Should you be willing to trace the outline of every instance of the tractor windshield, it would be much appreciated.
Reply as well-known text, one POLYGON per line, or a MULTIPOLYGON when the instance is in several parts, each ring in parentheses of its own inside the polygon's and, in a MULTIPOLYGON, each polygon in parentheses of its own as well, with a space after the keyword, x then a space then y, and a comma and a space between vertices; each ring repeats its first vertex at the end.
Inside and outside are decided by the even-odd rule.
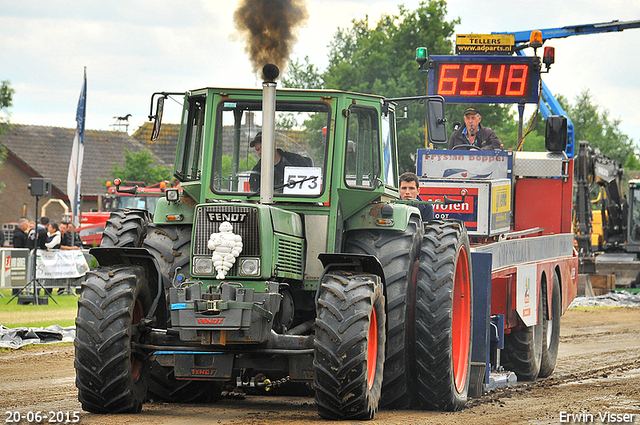
MULTIPOLYGON (((324 189, 325 172, 326 144, 323 128, 330 124, 330 106, 324 102, 285 102, 277 101, 276 106, 275 129, 274 191, 276 196, 313 197, 320 196, 324 189)), ((216 126, 214 159, 211 186, 213 192, 221 194, 236 193, 248 195, 260 192, 260 159, 262 147, 261 131, 262 127, 262 100, 247 100, 227 99, 219 103, 216 126)))

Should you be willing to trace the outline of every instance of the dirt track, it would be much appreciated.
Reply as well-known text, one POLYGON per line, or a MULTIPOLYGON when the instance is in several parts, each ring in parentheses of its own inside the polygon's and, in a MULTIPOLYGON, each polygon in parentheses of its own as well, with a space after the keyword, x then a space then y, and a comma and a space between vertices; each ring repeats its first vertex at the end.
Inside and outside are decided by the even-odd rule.
MULTIPOLYGON (((609 412, 609 423, 620 423, 632 418, 633 423, 640 424, 640 308, 599 308, 592 310, 569 310, 561 322, 561 341, 556 370, 550 378, 487 394, 483 398, 472 400, 461 412, 379 411, 372 424, 422 423, 441 424, 548 424, 586 422, 595 423, 608 423, 602 418, 609 412), (572 419, 571 415, 583 415, 572 419)), ((5 424, 9 416, 8 411, 31 412, 69 412, 72 420, 74 411, 79 413, 81 424, 199 424, 203 423, 224 424, 282 424, 324 422, 316 413, 312 399, 293 397, 265 397, 249 396, 243 400, 228 399, 209 405, 145 404, 142 413, 135 415, 97 415, 82 411, 74 384, 73 345, 58 346, 52 345, 0 354, 0 408, 5 424)))

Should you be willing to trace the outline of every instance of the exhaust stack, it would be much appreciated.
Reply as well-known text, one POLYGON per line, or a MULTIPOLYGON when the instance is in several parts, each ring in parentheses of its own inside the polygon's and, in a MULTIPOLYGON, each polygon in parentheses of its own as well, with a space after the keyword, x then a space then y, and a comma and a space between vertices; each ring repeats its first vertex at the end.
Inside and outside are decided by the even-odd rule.
POLYGON ((274 199, 275 133, 276 88, 277 85, 275 81, 279 74, 279 70, 277 66, 272 64, 268 64, 263 67, 263 75, 265 79, 263 83, 262 118, 262 147, 261 160, 260 203, 265 204, 274 204, 274 199))

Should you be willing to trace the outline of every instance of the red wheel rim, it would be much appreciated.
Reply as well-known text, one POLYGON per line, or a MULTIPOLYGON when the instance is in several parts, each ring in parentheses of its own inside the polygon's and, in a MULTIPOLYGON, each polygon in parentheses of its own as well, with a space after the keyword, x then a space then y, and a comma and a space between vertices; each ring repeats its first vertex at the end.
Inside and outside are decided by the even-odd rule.
POLYGON ((377 319, 375 308, 373 308, 370 321, 369 334, 367 352, 367 373, 368 389, 372 389, 374 382, 376 373, 377 363, 378 338, 377 319))
POLYGON ((456 389, 460 393, 464 390, 467 376, 469 360, 471 317, 471 300, 469 266, 467 252, 464 246, 459 250, 455 270, 453 294, 452 319, 452 349, 453 371, 456 389))
MULTIPOLYGON (((142 363, 132 352, 130 356, 132 375, 134 381, 138 380, 141 374, 142 368, 142 363)), ((139 323, 143 316, 143 309, 140 300, 136 299, 134 306, 133 312, 132 323, 132 327, 139 323)))

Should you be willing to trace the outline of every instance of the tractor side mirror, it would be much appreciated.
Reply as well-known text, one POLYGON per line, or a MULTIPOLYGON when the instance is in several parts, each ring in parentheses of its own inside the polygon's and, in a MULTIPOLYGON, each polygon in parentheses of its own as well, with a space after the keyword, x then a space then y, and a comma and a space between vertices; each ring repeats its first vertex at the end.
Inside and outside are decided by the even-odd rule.
POLYGON ((430 143, 437 144, 443 144, 448 142, 446 128, 445 107, 445 99, 441 96, 429 96, 426 101, 426 121, 428 140, 430 143))
POLYGON ((163 108, 164 104, 165 96, 160 96, 157 100, 156 109, 156 113, 153 117, 154 121, 153 129, 151 135, 151 141, 155 141, 159 136, 163 112, 163 108))
POLYGON ((566 150, 568 134, 567 133, 567 118, 564 116, 558 115, 548 116, 546 120, 545 141, 546 150, 552 152, 561 152, 566 150))

